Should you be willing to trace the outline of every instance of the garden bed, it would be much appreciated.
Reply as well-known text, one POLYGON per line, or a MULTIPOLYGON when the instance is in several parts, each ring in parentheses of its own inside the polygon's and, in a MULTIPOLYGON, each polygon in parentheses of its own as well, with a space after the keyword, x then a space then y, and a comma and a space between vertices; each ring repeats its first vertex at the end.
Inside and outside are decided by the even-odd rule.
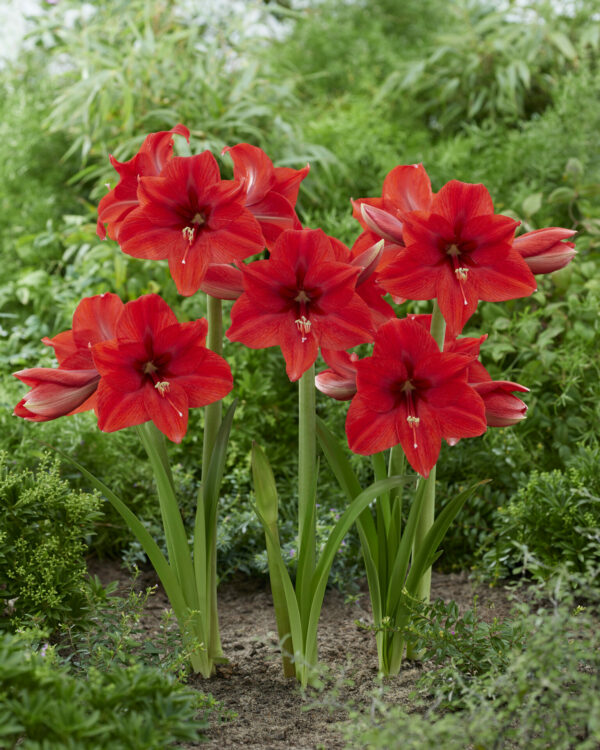
MULTIPOLYGON (((208 681, 192 677, 191 684, 203 692, 209 692, 221 704, 221 711, 214 712, 206 742, 181 745, 187 748, 259 748, 263 750, 303 749, 324 747, 333 750, 347 746, 336 724, 347 720, 349 705, 366 712, 381 683, 377 677, 377 653, 373 633, 360 626, 372 623, 368 594, 365 583, 358 598, 348 604, 338 590, 329 590, 326 596, 319 629, 320 657, 323 667, 323 692, 309 691, 303 694, 295 680, 283 678, 279 657, 275 622, 268 584, 259 579, 238 578, 221 586, 219 592, 219 608, 223 649, 230 662, 219 668, 216 677, 208 681)), ((456 602, 462 613, 473 606, 473 598, 477 595, 477 611, 482 620, 503 619, 508 616, 511 606, 507 589, 476 585, 464 573, 433 573, 432 597, 456 602)), ((97 575, 104 584, 119 580, 119 594, 126 595, 133 584, 139 592, 158 583, 153 571, 143 571, 133 583, 128 573, 115 561, 92 560, 89 564, 90 573, 97 575)), ((408 662, 398 677, 385 680, 385 703, 412 708, 411 694, 419 677, 429 665, 408 662)), ((164 612, 170 605, 159 584, 147 602, 140 623, 144 636, 153 641, 161 627, 164 612)))

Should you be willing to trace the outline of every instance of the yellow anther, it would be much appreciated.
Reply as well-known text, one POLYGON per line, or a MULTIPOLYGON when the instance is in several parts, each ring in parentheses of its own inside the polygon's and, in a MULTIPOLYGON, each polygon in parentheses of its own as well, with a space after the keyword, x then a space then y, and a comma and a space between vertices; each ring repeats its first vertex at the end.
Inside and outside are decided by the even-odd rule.
POLYGON ((159 392, 161 396, 164 396, 165 392, 168 392, 170 388, 170 383, 167 381, 159 381, 155 383, 155 387, 159 392))
POLYGON ((306 341, 311 328, 311 321, 307 319, 303 314, 300 318, 295 320, 295 323, 302 335, 302 342, 306 341))

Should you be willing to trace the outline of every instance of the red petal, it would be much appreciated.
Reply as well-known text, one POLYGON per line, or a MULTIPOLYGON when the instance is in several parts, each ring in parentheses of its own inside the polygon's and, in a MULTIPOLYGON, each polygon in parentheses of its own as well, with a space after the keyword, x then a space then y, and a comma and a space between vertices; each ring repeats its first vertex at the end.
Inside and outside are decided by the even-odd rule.
POLYGON ((427 391, 426 398, 429 407, 434 410, 440 426, 442 437, 447 438, 459 438, 479 436, 485 432, 487 426, 483 401, 473 388, 465 383, 456 380, 446 384, 442 387, 433 388, 427 391))
POLYGON ((149 331, 155 335, 164 328, 177 323, 176 316, 165 301, 159 296, 155 294, 147 294, 133 301, 127 303, 118 322, 117 337, 120 341, 143 341, 149 331))
POLYGON ((249 205, 261 201, 272 188, 275 179, 274 168, 271 160, 262 149, 246 143, 241 143, 231 147, 226 147, 222 153, 229 153, 234 163, 234 179, 242 183, 246 198, 246 204, 249 205))
POLYGON ((98 387, 97 396, 97 402, 98 426, 101 431, 111 432, 128 427, 138 425, 150 420, 145 407, 143 397, 140 391, 135 391, 126 393, 113 389, 101 380, 98 387))
POLYGON ((236 300, 244 292, 242 271, 238 267, 228 264, 209 264, 202 282, 201 281, 200 290, 215 298, 227 300, 236 300))
POLYGON ((73 316, 73 334, 75 342, 78 346, 84 349, 99 342, 114 338, 117 322, 124 309, 124 304, 117 295, 109 293, 103 294, 83 299, 78 305, 73 316))
POLYGON ((78 348, 75 342, 72 329, 61 333, 52 338, 45 337, 40 340, 47 346, 52 346, 59 364, 60 366, 66 358, 77 353, 78 348))
POLYGON ((272 189, 286 198, 292 206, 296 205, 300 184, 303 179, 308 175, 311 166, 307 165, 300 169, 295 169, 287 167, 276 167, 274 171, 274 179, 272 189))
POLYGON ((233 342, 240 342, 249 347, 255 349, 278 345, 280 324, 287 319, 287 313, 268 313, 258 308, 249 298, 247 294, 243 294, 234 304, 231 311, 231 325, 226 334, 227 338, 233 342))
POLYGON ((350 449, 354 452, 363 455, 372 455, 397 445, 400 441, 393 412, 385 414, 376 412, 357 394, 351 402, 346 419, 346 432, 350 449))
POLYGON ((378 329, 372 356, 396 359, 403 362, 407 359, 412 362, 416 362, 422 358, 434 354, 439 355, 439 349, 433 337, 418 323, 407 319, 389 321, 378 329))
POLYGON ((271 192, 260 201, 248 206, 249 210, 259 223, 268 248, 272 247, 275 243, 282 231, 290 229, 302 229, 301 225, 295 212, 293 207, 288 200, 278 193, 271 192))
POLYGON ((416 407, 416 415, 419 420, 413 429, 407 419, 408 414, 404 408, 395 410, 396 427, 406 458, 414 470, 422 476, 426 478, 438 459, 441 446, 441 434, 437 419, 437 413, 432 412, 423 400, 418 400, 416 407))
POLYGON ((290 380, 294 381, 298 380, 305 371, 309 369, 316 359, 319 347, 316 337, 310 332, 303 342, 302 336, 295 323, 292 317, 288 316, 287 320, 283 321, 280 327, 279 338, 279 342, 286 364, 286 372, 290 380))
POLYGON ((372 324, 371 311, 359 296, 355 294, 351 301, 337 312, 328 312, 323 315, 311 313, 310 318, 313 324, 312 333, 316 336, 320 346, 330 349, 346 349, 359 344, 368 342, 373 340, 375 331, 372 324))
POLYGON ((415 210, 428 210, 432 199, 431 182, 423 166, 420 162, 419 164, 398 166, 389 172, 383 183, 382 197, 385 205, 392 204, 400 213, 404 213, 415 210))
POLYGON ((474 217, 494 213, 492 198, 483 184, 472 184, 461 182, 457 180, 451 180, 441 189, 433 199, 431 207, 431 211, 445 217, 450 224, 455 227, 463 224, 474 217))
POLYGON ((204 406, 222 399, 233 389, 233 379, 229 365, 224 359, 215 353, 203 347, 196 347, 187 353, 184 362, 178 358, 176 362, 177 367, 174 373, 175 378, 174 382, 185 390, 189 403, 190 408, 204 406), (184 364, 188 372, 184 374, 179 374, 184 364))
POLYGON ((162 396, 155 387, 149 384, 145 386, 142 392, 145 409, 157 428, 171 441, 180 443, 185 435, 187 429, 189 404, 185 390, 178 383, 170 381, 168 388, 162 396))

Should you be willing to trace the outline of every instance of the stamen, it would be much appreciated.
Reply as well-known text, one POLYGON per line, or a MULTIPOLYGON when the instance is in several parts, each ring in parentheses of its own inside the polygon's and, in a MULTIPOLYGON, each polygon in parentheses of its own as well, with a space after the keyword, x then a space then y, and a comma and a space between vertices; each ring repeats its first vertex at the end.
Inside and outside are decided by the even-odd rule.
POLYGON ((416 429, 420 422, 420 418, 412 415, 408 415, 406 419, 413 432, 413 447, 416 449, 418 446, 417 442, 416 429))
POLYGON ((171 399, 164 395, 170 390, 170 383, 167 381, 159 381, 154 384, 159 393, 162 397, 166 398, 167 402, 174 408, 177 413, 179 417, 184 417, 183 413, 175 406, 171 399))
MULTIPOLYGON (((455 275, 460 287, 461 293, 463 297, 463 303, 466 307, 468 303, 463 285, 467 280, 469 268, 458 265, 458 260, 455 254, 449 248, 447 252, 451 257, 453 268, 455 275)), ((456 248, 456 246, 452 244, 451 248, 456 248)))
POLYGON ((303 315, 300 318, 295 320, 295 324, 302 335, 301 341, 304 342, 306 341, 311 328, 311 321, 303 315))
POLYGON ((182 231, 183 237, 188 240, 188 244, 181 262, 182 264, 186 264, 186 260, 187 254, 189 249, 193 243, 195 234, 195 227, 191 226, 186 226, 182 231))
POLYGON ((413 433, 413 446, 415 449, 418 447, 416 429, 419 425, 421 419, 413 413, 416 411, 412 393, 412 391, 416 389, 410 381, 406 381, 402 390, 404 391, 406 395, 408 414, 406 419, 413 433))

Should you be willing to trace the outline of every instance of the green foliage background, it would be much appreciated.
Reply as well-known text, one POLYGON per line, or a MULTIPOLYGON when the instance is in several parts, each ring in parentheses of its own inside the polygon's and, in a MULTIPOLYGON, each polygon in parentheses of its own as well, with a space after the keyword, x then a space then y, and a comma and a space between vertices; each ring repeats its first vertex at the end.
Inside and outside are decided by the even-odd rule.
MULTIPOLYGON (((567 270, 539 279, 539 291, 529 299, 482 306, 469 324, 468 335, 490 333, 481 355, 494 378, 518 380, 531 388, 526 422, 444 450, 440 473, 440 499, 473 478, 493 479, 465 511, 448 538, 442 564, 448 567, 476 566, 506 531, 503 511, 527 482, 539 482, 538 472, 565 471, 580 445, 593 445, 599 418, 598 239, 600 235, 600 129, 597 0, 575 0, 566 10, 541 0, 501 5, 483 0, 461 0, 450 5, 439 0, 413 2, 326 0, 300 8, 291 3, 247 2, 243 14, 230 13, 224 22, 202 17, 198 3, 185 5, 167 0, 106 0, 85 14, 76 0, 63 0, 55 6, 47 5, 32 25, 27 51, 0 72, 0 159, 5 177, 0 184, 0 358, 3 376, 0 386, 0 444, 19 468, 36 464, 42 453, 40 440, 69 452, 112 486, 154 528, 158 513, 133 434, 100 435, 90 413, 46 424, 27 424, 10 416, 24 389, 9 374, 24 367, 52 365, 52 355, 38 341, 70 327, 73 310, 81 297, 112 290, 128 300, 147 292, 160 292, 183 320, 204 315, 203 299, 178 297, 165 265, 129 258, 111 241, 100 242, 95 233, 96 205, 115 177, 107 157, 130 158, 147 133, 183 122, 191 128, 193 153, 209 147, 218 156, 223 146, 246 140, 264 148, 276 164, 300 167, 310 160, 311 172, 301 188, 298 210, 304 225, 321 228, 351 244, 360 231, 351 215, 349 198, 379 195, 384 176, 396 164, 423 161, 436 190, 451 178, 486 184, 498 210, 521 219, 524 230, 557 224, 577 229, 579 255, 567 270), (263 38, 248 34, 250 16, 279 31, 263 38)), ((278 350, 251 351, 228 343, 224 349, 237 381, 233 395, 240 399, 223 501, 220 553, 222 571, 265 572, 262 536, 250 509, 249 451, 252 438, 264 446, 279 478, 286 543, 293 549, 296 419, 294 386, 287 381, 278 350)), ((202 414, 195 412, 184 444, 171 447, 185 516, 190 517, 199 478, 202 414)), ((95 553, 140 556, 118 518, 106 509, 91 541, 95 553)), ((344 502, 324 466, 320 483, 325 526, 344 502)), ((355 580, 362 574, 352 537, 335 576, 355 580)), ((318 409, 331 425, 342 430, 345 406, 319 396, 318 409)), ((75 488, 84 486, 68 467, 64 473, 75 488)), ((413 303, 398 311, 427 310, 427 303, 413 303)), ((232 173, 228 159, 221 160, 224 177, 232 173)))

